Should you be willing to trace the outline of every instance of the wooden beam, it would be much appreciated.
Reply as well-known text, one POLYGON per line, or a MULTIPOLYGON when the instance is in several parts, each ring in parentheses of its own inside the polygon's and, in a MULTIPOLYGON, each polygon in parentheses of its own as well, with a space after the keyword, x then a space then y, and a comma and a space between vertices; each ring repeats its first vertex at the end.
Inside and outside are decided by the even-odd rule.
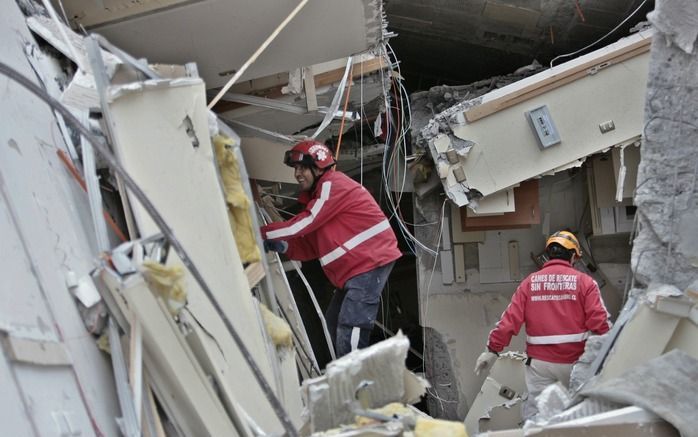
POLYGON ((314 111, 318 109, 313 67, 311 66, 303 69, 304 73, 304 83, 306 98, 307 107, 308 111, 314 111))
POLYGON ((646 38, 621 48, 614 49, 599 57, 552 75, 542 80, 519 89, 511 93, 473 107, 464 112, 465 118, 471 123, 507 108, 557 88, 608 67, 649 51, 652 38, 646 38))
POLYGON ((248 281, 250 289, 255 286, 264 278, 265 274, 264 268, 261 262, 255 262, 247 266, 244 271, 248 281))
MULTIPOLYGON (((361 76, 361 71, 365 75, 379 70, 387 66, 387 63, 381 58, 377 57, 354 65, 353 70, 356 73, 352 75, 352 78, 357 78, 361 76)), ((315 75, 314 80, 316 88, 329 85, 340 81, 345 72, 344 68, 337 69, 315 75)))

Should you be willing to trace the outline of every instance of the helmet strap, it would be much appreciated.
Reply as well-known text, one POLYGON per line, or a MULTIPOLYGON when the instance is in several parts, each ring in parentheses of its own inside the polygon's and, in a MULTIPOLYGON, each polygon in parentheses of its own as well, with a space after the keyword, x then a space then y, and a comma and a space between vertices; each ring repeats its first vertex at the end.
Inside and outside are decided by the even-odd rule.
POLYGON ((321 169, 314 165, 310 168, 312 175, 313 173, 313 182, 310 189, 311 192, 315 190, 317 183, 319 179, 324 173, 325 171, 321 169))

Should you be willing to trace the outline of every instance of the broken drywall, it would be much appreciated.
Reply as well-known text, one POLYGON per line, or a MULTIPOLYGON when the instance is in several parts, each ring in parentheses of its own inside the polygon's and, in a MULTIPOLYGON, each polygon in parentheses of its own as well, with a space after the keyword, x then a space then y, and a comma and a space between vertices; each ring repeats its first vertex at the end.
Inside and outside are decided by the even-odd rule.
MULTIPOLYGON (((144 367, 152 382, 163 409, 175 422, 175 426, 187 435, 217 435, 237 432, 234 422, 226 411, 221 398, 216 393, 199 361, 188 346, 184 331, 171 316, 170 309, 165 306, 160 292, 151 278, 148 283, 140 273, 123 277, 108 269, 102 269, 99 277, 104 290, 108 290, 112 297, 110 301, 118 303, 118 307, 109 308, 113 315, 120 310, 130 321, 132 330, 135 323, 139 323, 142 328, 144 367)), ((160 264, 150 261, 153 266, 160 264)))
MULTIPOLYGON (((471 107, 478 105, 481 101, 480 97, 494 89, 500 88, 532 75, 541 70, 541 65, 535 61, 531 65, 521 68, 514 73, 507 75, 497 76, 462 86, 451 86, 443 85, 433 87, 429 90, 415 93, 410 96, 411 122, 413 141, 420 147, 434 154, 443 153, 451 146, 452 152, 465 158, 473 145, 473 143, 454 136, 452 131, 453 125, 465 123, 461 113, 471 107), (443 144, 443 150, 437 150, 432 142, 438 143, 439 138, 443 144)), ((470 191, 462 184, 456 184, 455 178, 451 177, 449 184, 454 192, 448 195, 460 205, 467 203, 466 194, 470 191)), ((442 169, 441 180, 448 175, 448 167, 446 160, 436 167, 442 169)))
POLYGON ((459 207, 468 204, 470 200, 489 195, 513 186, 521 182, 556 169, 612 146, 632 140, 642 133, 642 103, 649 55, 647 51, 652 32, 640 32, 594 52, 481 96, 458 104, 433 117, 419 133, 418 142, 433 158, 447 194, 459 207), (558 141, 548 147, 541 147, 540 141, 529 124, 529 112, 544 107, 548 111, 549 129, 559 132, 558 141), (469 153, 452 160, 447 159, 449 148, 457 142, 468 142, 469 153), (604 130, 599 127, 610 120, 614 129, 604 130))
MULTIPOLYGON (((197 78, 150 80, 129 85, 110 87, 109 120, 114 146, 121 161, 167 221, 210 286, 213 294, 223 313, 232 323, 267 380, 273 381, 273 354, 267 352, 249 286, 230 227, 223 193, 214 159, 214 151, 210 141, 203 81, 197 78)), ((280 427, 261 389, 221 317, 215 310, 212 301, 187 271, 188 308, 198 323, 193 325, 194 331, 204 339, 205 349, 212 362, 216 380, 222 390, 234 397, 244 393, 247 410, 254 420, 270 430, 280 427)), ((158 232, 157 226, 142 205, 132 200, 134 215, 140 234, 151 235, 158 232)), ((300 404, 300 396, 295 392, 296 402, 300 404)), ((181 264, 178 258, 169 262, 181 264)))
POLYGON ((500 355, 491 368, 477 396, 468 412, 464 422, 469 435, 474 435, 487 430, 495 430, 515 428, 519 426, 522 420, 521 413, 522 404, 525 399, 525 365, 526 355, 518 353, 508 352, 500 355))
MULTIPOLYGON (((198 64, 200 74, 209 88, 219 87, 226 83, 299 3, 250 0, 231 2, 189 2, 184 6, 139 15, 137 10, 135 16, 123 17, 124 8, 118 7, 105 13, 104 8, 89 8, 89 4, 72 0, 65 3, 68 14, 76 24, 94 18, 84 12, 99 12, 103 17, 88 23, 86 27, 105 36, 113 43, 136 56, 181 64, 194 61, 198 64), (182 29, 195 28, 186 38, 182 38, 182 29)), ((288 24, 244 74, 240 79, 245 80, 283 72, 362 52, 376 45, 385 36, 381 2, 374 0, 350 2, 339 0, 311 0, 288 24)), ((128 3, 130 10, 145 6, 146 2, 128 3)))
POLYGON ((392 402, 416 402, 424 391, 424 381, 406 371, 405 362, 410 341, 400 332, 395 336, 364 349, 354 351, 328 364, 325 375, 312 379, 307 379, 303 382, 302 391, 308 411, 308 419, 311 432, 324 431, 342 425, 352 424, 359 410, 380 407, 392 402))
MULTIPOLYGON (((476 377, 472 372, 476 358, 484 349, 488 334, 504 311, 519 281, 511 279, 509 274, 510 266, 501 252, 491 251, 485 267, 495 268, 494 263, 499 262, 497 277, 504 278, 505 282, 486 283, 481 274, 480 251, 487 246, 486 237, 504 242, 504 247, 511 241, 518 241, 519 270, 523 276, 531 270, 531 253, 537 254, 543 251, 546 236, 555 230, 578 226, 583 215, 586 196, 585 174, 575 169, 540 178, 539 203, 543 223, 527 229, 506 229, 463 233, 460 223, 460 209, 449 201, 444 208, 445 222, 441 218, 443 197, 433 194, 415 197, 415 232, 416 238, 432 247, 433 242, 441 241, 438 258, 418 248, 417 264, 419 284, 420 323, 425 327, 425 347, 428 355, 433 354, 434 360, 427 359, 427 375, 439 397, 448 401, 442 403, 435 397, 429 401, 432 415, 438 416, 443 409, 461 419, 477 395, 485 376, 476 377), (465 276, 464 280, 459 279, 460 274, 465 276), (463 255, 456 255, 462 249, 463 255)), ((524 350, 524 342, 517 337, 508 350, 524 350)))
MULTIPOLYGON (((484 350, 488 333, 492 329, 509 302, 511 294, 489 293, 461 293, 446 295, 442 294, 430 296, 428 302, 428 311, 421 321, 425 328, 425 345, 427 377, 432 385, 429 411, 433 417, 446 417, 442 414, 449 414, 452 419, 462 420, 473 403, 486 376, 483 372, 479 377, 473 373, 476 358, 484 350)), ((513 338, 509 350, 524 350, 524 334, 513 338)))
MULTIPOLYGON (((0 86, 3 102, 0 106, 0 242, 0 273, 1 279, 0 332, 16 340, 39 340, 47 342, 46 353, 41 355, 42 365, 13 361, 4 348, 0 348, 0 378, 3 388, 0 397, 3 435, 119 435, 115 418, 119 413, 113 375, 109 362, 97 348, 82 321, 75 301, 68 288, 67 277, 82 278, 93 268, 97 248, 86 196, 58 157, 57 152, 69 153, 63 134, 51 109, 14 82, 0 75, 0 86), (67 365, 54 365, 52 350, 65 354, 71 362, 67 365)), ((15 1, 0 0, 0 50, 2 62, 12 67, 43 88, 40 77, 52 81, 63 73, 57 70, 34 71, 26 56, 38 47, 15 1)), ((49 83, 44 86, 51 92, 58 88, 49 83)))
MULTIPOLYGON (((698 81, 698 53, 689 53, 686 44, 676 45, 676 38, 695 32, 695 24, 689 33, 683 20, 698 16, 698 4, 694 2, 668 2, 658 1, 657 12, 650 16, 665 38, 658 38, 652 45, 645 114, 645 124, 635 201, 637 208, 639 231, 634 242, 631 265, 637 281, 645 285, 651 282, 671 283, 683 291, 698 275, 698 192, 696 188, 698 168, 698 156, 695 145, 698 138, 697 121, 698 95, 695 91, 698 81)), ((694 36, 685 40, 696 40, 694 36)))
POLYGON ((679 350, 674 350, 647 362, 629 369, 618 377, 583 390, 581 394, 594 398, 600 398, 623 404, 635 405, 653 412, 672 424, 685 436, 697 436, 698 424, 698 416, 696 412, 698 408, 698 399, 695 395, 698 390, 698 360, 679 350))

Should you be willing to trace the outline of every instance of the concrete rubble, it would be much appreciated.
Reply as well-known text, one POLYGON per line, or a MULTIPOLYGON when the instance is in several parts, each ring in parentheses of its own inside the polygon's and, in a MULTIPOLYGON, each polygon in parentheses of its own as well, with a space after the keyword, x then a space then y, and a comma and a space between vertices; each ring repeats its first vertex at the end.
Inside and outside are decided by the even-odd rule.
MULTIPOLYGON (((79 35, 55 18, 51 9, 25 8, 35 15, 22 17, 16 5, 8 3, 2 29, 20 28, 32 69, 59 103, 53 103, 62 116, 28 110, 46 123, 59 122, 47 150, 57 148, 61 159, 56 168, 68 209, 87 211, 85 250, 75 257, 67 257, 77 249, 56 247, 65 254, 59 271, 65 271, 67 291, 57 291, 69 306, 74 295, 90 334, 102 337, 98 343, 111 354, 115 382, 108 367, 84 368, 103 361, 90 335, 85 336, 80 354, 46 342, 43 359, 8 324, 6 347, 15 361, 79 369, 78 377, 65 376, 64 395, 72 398, 73 419, 54 414, 60 435, 163 435, 163 430, 172 435, 242 435, 287 433, 294 436, 301 427, 301 402, 296 360, 308 367, 313 360, 309 344, 293 346, 292 338, 308 342, 303 324, 291 327, 271 312, 283 314, 276 302, 284 302, 286 312, 296 305, 287 283, 276 287, 268 280, 266 260, 259 258, 257 220, 249 202, 252 196, 240 148, 240 137, 206 108, 205 84, 194 65, 149 65, 143 60, 137 60, 100 37, 79 35), (119 221, 106 212, 97 174, 122 196, 109 199, 119 221), (238 165, 225 171, 221 180, 212 142, 217 144, 218 159, 238 165), (89 201, 74 196, 71 176, 83 184, 89 201), (81 382, 89 384, 90 398, 77 396, 81 382), (77 275, 68 263, 81 264, 77 275), (82 157, 84 182, 77 167, 82 157), (102 396, 93 390, 104 384, 102 396), (112 418, 118 417, 118 432, 112 418)), ((383 38, 381 13, 357 17, 357 25, 367 19, 373 31, 369 49, 383 38)), ((8 142, 22 159, 25 140, 14 127, 8 142)), ((41 188, 33 188, 48 217, 56 203, 39 199, 52 194, 41 188)), ((12 44, 12 64, 26 65, 25 54, 12 44)), ((84 220, 74 217, 54 225, 65 231, 84 220)), ((3 183, 18 184, 20 179, 3 168, 3 183)), ((7 427, 11 435, 27 435, 19 424, 7 427)), ((17 91, 13 82, 5 82, 13 100, 17 91)), ((20 231, 19 210, 15 225, 3 229, 20 231)), ((36 419, 43 420, 45 410, 36 408, 36 419)), ((55 329, 67 329, 66 321, 58 321, 55 329)), ((34 166, 45 162, 44 158, 32 157, 34 166)), ((365 5, 379 12, 379 2, 365 5)), ((36 255, 27 251, 28 263, 36 255)))
MULTIPOLYGON (((33 405, 30 420, 6 419, 6 430, 13 435, 28 435, 27 426, 39 435, 102 435, 155 436, 298 435, 355 423, 356 435, 371 435, 373 427, 393 435, 465 435, 463 424, 435 420, 407 404, 419 402, 428 383, 404 368, 409 342, 402 334, 331 363, 322 375, 280 260, 259 256, 258 220, 241 147, 242 138, 206 107, 205 83, 195 65, 157 65, 131 56, 102 37, 80 35, 60 22, 52 11, 28 2, 24 18, 15 4, 8 4, 3 29, 19 28, 27 49, 12 48, 13 63, 25 66, 21 74, 31 76, 26 61, 54 99, 49 101, 56 112, 20 109, 13 117, 30 112, 57 131, 50 133, 56 143, 40 146, 58 154, 28 157, 25 134, 34 120, 11 130, 8 149, 13 159, 31 158, 32 166, 48 165, 70 214, 54 224, 55 239, 27 234, 45 241, 66 241, 63 230, 74 240, 51 249, 63 257, 55 272, 65 273, 55 294, 65 298, 58 307, 51 301, 48 314, 63 306, 71 311, 52 315, 48 335, 24 337, 12 324, 3 327, 3 350, 11 365, 3 370, 17 375, 26 364, 40 367, 26 376, 45 383, 59 375, 66 409, 47 412, 56 405, 52 396, 37 397, 45 406, 33 405), (70 347, 52 331, 68 327, 72 338, 70 347), (300 376, 306 379, 301 399, 300 376)), ((30 209, 16 209, 8 187, 17 185, 25 178, 3 166, 0 172, 4 209, 13 221, 3 228, 15 248, 23 247, 30 277, 41 273, 33 265, 36 255, 22 227, 41 228, 19 218, 30 209)), ((384 86, 383 67, 370 52, 387 39, 380 2, 364 2, 366 15, 356 16, 356 25, 367 25, 366 55, 357 59, 369 80, 384 86)), ((316 90, 321 106, 329 93, 335 108, 317 107, 329 126, 333 121, 353 64, 350 56, 338 86, 333 68, 323 67, 324 90, 316 90)), ((31 188, 38 206, 45 209, 45 221, 56 206, 47 180, 31 188)), ((23 101, 27 98, 16 84, 3 78, 9 98, 23 101)), ((15 376, 18 399, 37 388, 15 376)), ((289 87, 290 94, 308 91, 309 72, 300 88, 289 87)), ((44 270, 55 261, 50 256, 40 261, 44 270)), ((3 66, 3 72, 13 78, 14 71, 3 66)))
MULTIPOLYGON (((696 254, 695 233, 695 134, 690 120, 697 106, 692 89, 695 31, 690 25, 698 12, 692 5, 684 15, 681 5, 659 2, 649 18, 653 26, 589 54, 493 91, 485 80, 468 86, 439 87, 413 95, 414 138, 426 158, 424 166, 432 165, 429 182, 415 183, 415 207, 418 239, 437 242, 435 251, 422 250, 417 258, 424 323, 431 323, 426 348, 439 356, 436 381, 458 387, 459 392, 448 394, 450 403, 467 404, 465 421, 469 434, 508 435, 577 435, 585 432, 635 435, 694 435, 687 410, 696 409, 695 401, 681 401, 683 383, 677 380, 664 387, 676 396, 663 396, 664 408, 682 416, 682 420, 627 397, 590 395, 612 380, 611 392, 622 393, 625 383, 615 378, 656 360, 651 372, 661 376, 660 368, 678 352, 696 358, 696 343, 688 340, 696 331, 690 315, 695 309, 696 254), (517 254, 523 244, 532 258, 543 250, 540 237, 567 226, 584 236, 584 252, 593 252, 594 261, 586 264, 602 289, 620 286, 612 295, 614 328, 607 335, 591 338, 573 372, 570 390, 555 385, 539 397, 540 414, 522 427, 514 413, 499 426, 493 418, 505 418, 502 408, 507 402, 495 389, 506 385, 494 375, 501 358, 475 394, 469 386, 474 378, 466 372, 483 347, 461 337, 464 325, 432 320, 452 311, 469 320, 467 333, 486 338, 485 326, 493 326, 498 313, 493 303, 471 305, 481 293, 506 295, 506 281, 514 282, 531 271, 517 254), (562 218, 563 211, 574 206, 559 198, 556 208, 525 224, 529 230, 517 232, 489 217, 491 205, 496 204, 495 214, 511 214, 510 185, 537 179, 542 187, 536 210, 544 210, 555 190, 545 185, 565 186, 566 196, 574 196, 573 184, 586 176, 589 193, 576 201, 591 202, 591 217, 562 218), (556 106, 555 92, 548 87, 536 96, 532 83, 550 83, 547 76, 575 68, 575 61, 585 65, 585 73, 559 86, 562 94, 586 80, 615 81, 611 75, 618 64, 627 66, 619 83, 598 94, 568 96, 563 106, 556 106), (547 148, 529 140, 531 131, 525 122, 526 110, 545 103, 563 140, 547 148), (620 114, 597 113, 614 107, 599 94, 612 95, 636 77, 638 81, 620 94, 634 101, 632 109, 621 109, 631 129, 619 136, 608 136, 604 119, 619 122, 620 114), (633 244, 620 257, 604 251, 614 232, 633 244), (602 162, 613 156, 615 172, 611 180, 599 178, 602 162), (623 208, 637 206, 635 223, 622 224, 623 208), (630 154, 637 150, 639 144, 640 164, 632 171, 630 154), (575 147, 557 159, 550 152, 563 150, 566 143, 575 147), (572 119, 564 121, 564 106, 576 108, 572 119), (483 209, 481 227, 467 224, 483 209), (538 243, 524 241, 535 233, 538 243), (516 145, 506 145, 507 138, 516 138, 516 145), (481 255, 492 245, 489 259, 481 255), (619 55, 607 64, 594 64, 619 55), (580 128, 587 123, 597 130, 580 128), (444 349, 444 338, 451 341, 444 349)), ((679 374, 692 375, 697 369, 690 359, 679 374)), ((511 349, 524 347, 514 339, 511 349)))
POLYGON ((420 399, 428 385, 425 381, 407 371, 404 367, 409 341, 399 332, 396 336, 365 349, 355 351, 328 364, 325 375, 317 378, 305 380, 302 386, 302 391, 308 410, 311 432, 325 431, 352 422, 355 416, 360 416, 362 410, 375 408, 395 402, 414 403, 420 399))
MULTIPOLYGON (((657 1, 648 28, 551 69, 534 62, 513 72, 461 86, 439 86, 412 95, 410 111, 380 1, 334 2, 313 8, 247 70, 238 70, 254 47, 234 29, 245 49, 201 67, 180 58, 197 50, 192 42, 172 64, 152 64, 176 48, 161 42, 148 47, 148 60, 129 55, 141 38, 176 37, 176 20, 235 7, 196 3, 154 15, 149 2, 130 5, 138 21, 75 1, 65 2, 73 29, 64 24, 48 2, 0 0, 3 106, 0 157, 0 239, 7 249, 0 254, 0 274, 10 279, 0 317, 0 377, 4 382, 2 423, 6 435, 115 436, 413 436, 422 437, 598 435, 698 436, 698 214, 696 132, 698 7, 692 1, 657 1), (363 177, 364 166, 381 170, 380 180, 407 245, 415 256, 419 347, 401 333, 323 365, 320 353, 334 354, 329 334, 311 332, 291 283, 297 275, 320 320, 324 321, 312 287, 300 267, 260 250, 259 224, 268 218, 256 201, 278 215, 282 211, 280 183, 293 182, 280 158, 292 141, 308 135, 331 143, 351 128, 356 135, 346 141, 339 167, 363 177), (567 388, 552 384, 537 399, 539 415, 522 424, 520 409, 527 396, 524 379, 525 353, 502 353, 488 375, 472 376, 472 363, 518 282, 542 263, 542 235, 569 226, 580 233, 587 257, 577 266, 595 277, 613 310, 614 327, 606 335, 589 338, 567 388), (414 226, 407 226, 393 193, 413 190, 414 226), (321 40, 295 28, 316 20, 329 36, 321 40), (407 370, 408 354, 420 357, 422 374, 407 370), (347 17, 345 28, 336 28, 323 11, 347 17), (539 115, 550 121, 543 136, 532 121, 539 115), (216 105, 209 98, 223 86, 233 86, 216 105), (83 24, 108 36, 75 32, 83 24), (271 181, 260 196, 256 179, 271 181), (364 128, 374 143, 364 151, 364 128), (633 247, 616 248, 621 238, 633 247)), ((255 30, 268 35, 287 12, 273 10, 255 30)), ((213 25, 191 40, 214 38, 219 51, 227 45, 213 25)), ((525 338, 518 336, 510 348, 523 350, 525 338)), ((257 14, 267 5, 243 2, 257 14)), ((234 19, 243 28, 244 13, 234 19)))
POLYGON ((589 398, 608 400, 625 405, 636 405, 654 413, 673 425, 683 435, 691 435, 697 428, 695 412, 696 403, 694 394, 698 388, 696 384, 698 373, 698 360, 679 349, 675 349, 640 365, 631 368, 619 376, 582 390, 581 394, 589 398))

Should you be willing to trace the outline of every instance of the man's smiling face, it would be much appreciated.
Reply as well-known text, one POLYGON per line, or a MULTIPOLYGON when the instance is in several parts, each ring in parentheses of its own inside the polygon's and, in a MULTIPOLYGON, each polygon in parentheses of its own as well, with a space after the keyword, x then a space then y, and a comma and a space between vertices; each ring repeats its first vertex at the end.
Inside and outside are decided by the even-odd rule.
POLYGON ((316 176, 315 172, 310 168, 301 164, 294 164, 294 175, 300 187, 301 191, 309 191, 312 187, 315 180, 316 176))

